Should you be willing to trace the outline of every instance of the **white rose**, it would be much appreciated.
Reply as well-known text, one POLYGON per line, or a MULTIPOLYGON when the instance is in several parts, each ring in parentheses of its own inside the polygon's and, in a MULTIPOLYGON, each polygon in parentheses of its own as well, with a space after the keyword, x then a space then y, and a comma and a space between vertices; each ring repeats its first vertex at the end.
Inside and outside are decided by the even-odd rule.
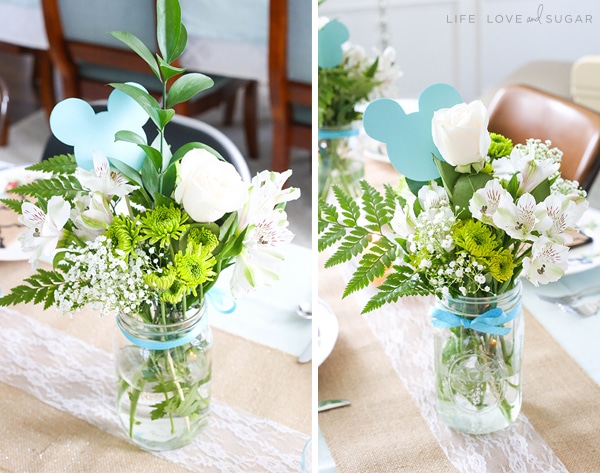
POLYGON ((432 121, 432 138, 443 159, 450 164, 456 166, 466 166, 477 163, 482 163, 486 157, 491 141, 487 128, 489 120, 489 116, 487 110, 481 101, 477 100, 468 104, 459 104, 449 108, 439 110, 435 112, 432 121))
POLYGON ((196 222, 213 222, 222 217, 225 213, 235 211, 242 207, 248 198, 248 187, 232 164, 221 160, 205 149, 192 149, 184 155, 180 164, 178 176, 178 182, 174 192, 174 198, 196 222))

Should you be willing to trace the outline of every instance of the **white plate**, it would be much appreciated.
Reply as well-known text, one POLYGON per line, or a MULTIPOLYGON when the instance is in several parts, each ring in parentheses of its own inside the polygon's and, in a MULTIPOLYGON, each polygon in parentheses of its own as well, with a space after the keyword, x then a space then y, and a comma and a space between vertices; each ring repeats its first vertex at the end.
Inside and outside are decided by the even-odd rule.
POLYGON ((319 366, 323 363, 333 350, 338 337, 339 325, 336 316, 330 307, 323 301, 319 299, 317 316, 318 332, 319 336, 318 341, 317 357, 315 358, 319 366))
MULTIPOLYGON (((22 166, 0 169, 0 198, 8 198, 15 197, 6 191, 18 185, 26 184, 44 175, 39 172, 28 171, 22 166)), ((16 241, 4 248, 0 248, 0 261, 10 261, 27 260, 29 256, 21 251, 20 243, 16 241)))
POLYGON ((569 250, 568 257, 569 266, 565 274, 569 275, 592 269, 600 266, 600 211, 595 209, 588 209, 579 221, 578 226, 582 231, 594 240, 588 244, 582 245, 569 250))

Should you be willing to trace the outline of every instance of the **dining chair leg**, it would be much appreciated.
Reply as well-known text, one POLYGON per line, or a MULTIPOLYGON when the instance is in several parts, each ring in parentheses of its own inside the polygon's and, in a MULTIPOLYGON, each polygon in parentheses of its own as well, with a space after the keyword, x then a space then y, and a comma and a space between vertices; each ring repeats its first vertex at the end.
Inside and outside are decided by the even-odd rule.
POLYGON ((289 127, 283 120, 273 120, 273 127, 272 152, 271 169, 272 171, 281 172, 288 170, 290 159, 290 132, 289 127))
POLYGON ((34 65, 34 76, 36 80, 41 102, 46 112, 48 119, 56 101, 54 90, 54 78, 52 66, 48 51, 44 50, 34 50, 34 56, 35 60, 34 65))
POLYGON ((0 76, 0 146, 4 146, 8 144, 8 124, 9 120, 8 115, 9 93, 8 87, 4 80, 0 76))
POLYGON ((258 96, 258 82, 253 80, 247 83, 244 90, 244 123, 245 135, 249 156, 254 159, 258 158, 259 154, 257 118, 258 110, 257 104, 258 96))
POLYGON ((223 126, 231 126, 233 123, 233 118, 235 110, 235 106, 237 97, 237 88, 229 96, 225 101, 224 113, 223 118, 223 126))

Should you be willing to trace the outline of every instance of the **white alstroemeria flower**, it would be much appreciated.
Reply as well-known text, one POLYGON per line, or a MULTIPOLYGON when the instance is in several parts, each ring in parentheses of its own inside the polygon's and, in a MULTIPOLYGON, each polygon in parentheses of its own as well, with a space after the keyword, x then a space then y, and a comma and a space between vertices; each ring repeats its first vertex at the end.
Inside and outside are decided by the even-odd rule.
POLYGON ((493 179, 488 181, 485 186, 474 193, 469 203, 469 209, 473 217, 485 223, 489 224, 493 224, 493 216, 499 204, 502 197, 509 199, 511 198, 507 190, 503 188, 499 180, 497 179, 493 179))
POLYGON ((575 208, 571 211, 578 217, 574 221, 577 222, 589 207, 589 201, 586 199, 587 195, 586 191, 580 188, 578 181, 569 180, 559 177, 558 177, 551 186, 551 193, 561 195, 575 204, 575 208))
POLYGON ((553 242, 546 237, 542 236, 533 243, 531 257, 526 257, 523 261, 523 272, 527 279, 536 286, 556 281, 562 277, 568 267, 568 247, 553 242))
POLYGON ((421 206, 424 210, 435 208, 440 208, 449 205, 449 201, 448 196, 444 188, 440 186, 434 181, 429 184, 421 187, 418 192, 418 199, 421 206))
POLYGON ((543 203, 536 204, 534 197, 531 194, 527 193, 521 196, 515 204, 509 194, 502 197, 493 216, 493 222, 497 227, 502 229, 513 238, 521 240, 532 240, 536 239, 535 231, 541 233, 547 230, 552 224, 551 219, 547 216, 546 209, 543 203))
POLYGON ((108 161, 105 155, 99 152, 93 152, 94 167, 94 171, 88 171, 81 168, 77 168, 75 175, 78 180, 84 188, 92 192, 99 192, 110 198, 115 195, 120 198, 130 193, 139 187, 128 184, 127 178, 120 173, 111 169, 108 161))
POLYGON ((343 53, 343 59, 349 72, 357 76, 362 75, 364 71, 370 66, 373 61, 369 59, 363 47, 359 45, 347 42, 342 45, 343 53))
POLYGON ((534 143, 529 143, 527 146, 515 147, 512 151, 510 156, 497 159, 492 161, 492 166, 494 170, 494 176, 503 179, 510 180, 516 173, 520 184, 518 194, 521 194, 533 191, 541 182, 557 173, 560 165, 561 164, 550 159, 536 159, 536 147, 534 143))
POLYGON ((32 255, 29 261, 35 269, 41 257, 52 257, 56 248, 64 226, 69 218, 70 212, 70 204, 61 197, 57 196, 53 196, 48 202, 46 214, 37 206, 29 202, 24 202, 21 207, 22 213, 18 220, 28 228, 20 234, 19 239, 23 251, 32 255))
POLYGON ((564 232, 569 229, 573 228, 579 219, 587 206, 575 203, 563 195, 557 194, 552 194, 545 199, 544 204, 546 207, 548 215, 552 221, 552 226, 544 233, 551 239, 556 242, 563 244, 567 244, 572 241, 572 237, 564 232))
POLYGON ((415 233, 417 222, 417 218, 414 213, 413 207, 409 204, 403 209, 397 202, 394 214, 390 222, 390 226, 394 232, 404 239, 415 233))
POLYGON ((387 46, 381 54, 377 54, 378 60, 377 69, 374 78, 378 85, 373 89, 369 95, 369 100, 373 100, 384 97, 397 97, 397 91, 396 82, 402 75, 400 68, 395 64, 396 52, 393 47, 387 46))
POLYGON ((287 214, 282 207, 285 202, 296 199, 300 196, 300 190, 296 188, 282 189, 292 172, 289 170, 283 173, 264 171, 255 176, 249 189, 248 199, 239 212, 239 232, 246 230, 242 252, 237 256, 230 285, 233 296, 237 297, 259 287, 271 285, 278 280, 278 266, 285 257, 279 248, 283 245, 292 241, 294 235, 288 228, 287 214))

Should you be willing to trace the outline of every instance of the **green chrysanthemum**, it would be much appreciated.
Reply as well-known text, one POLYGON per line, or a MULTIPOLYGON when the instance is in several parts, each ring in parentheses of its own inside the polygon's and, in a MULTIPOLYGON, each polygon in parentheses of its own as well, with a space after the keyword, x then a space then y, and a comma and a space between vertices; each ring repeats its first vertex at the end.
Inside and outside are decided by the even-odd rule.
POLYGON ((501 283, 507 281, 513 276, 515 266, 513 254, 507 249, 503 249, 497 252, 487 260, 490 274, 494 279, 501 283))
POLYGON ((164 247, 169 244, 170 239, 179 240, 182 234, 190 225, 184 223, 188 220, 188 215, 180 209, 171 205, 170 207, 160 206, 152 210, 147 211, 141 219, 143 225, 141 231, 143 236, 153 244, 160 242, 160 246, 164 247))
POLYGON ((217 236, 207 228, 203 227, 192 227, 186 235, 187 241, 186 253, 192 255, 197 254, 208 255, 218 246, 219 242, 217 236))
POLYGON ((461 221, 453 230, 453 239, 456 245, 465 250, 474 257, 488 257, 494 254, 500 243, 496 237, 489 228, 482 222, 473 220, 461 221))
POLYGON ((175 281, 177 275, 173 268, 174 267, 167 267, 160 272, 150 273, 144 275, 144 282, 149 286, 154 289, 161 291, 165 291, 171 287, 175 281))
POLYGON ((490 137, 492 141, 488 150, 488 154, 492 159, 499 158, 510 155, 513 148, 513 144, 511 140, 499 134, 491 132, 490 137))
POLYGON ((185 255, 179 252, 175 256, 175 266, 179 281, 196 295, 196 287, 201 284, 214 277, 215 273, 212 269, 216 262, 215 256, 209 255, 185 255))
POLYGON ((175 281, 168 289, 160 294, 160 299, 165 302, 173 305, 181 302, 183 299, 187 291, 186 287, 177 281, 175 281))
POLYGON ((125 216, 121 215, 114 218, 106 233, 106 237, 111 239, 114 248, 123 252, 123 256, 133 255, 137 244, 142 240, 140 236, 140 226, 125 216))

